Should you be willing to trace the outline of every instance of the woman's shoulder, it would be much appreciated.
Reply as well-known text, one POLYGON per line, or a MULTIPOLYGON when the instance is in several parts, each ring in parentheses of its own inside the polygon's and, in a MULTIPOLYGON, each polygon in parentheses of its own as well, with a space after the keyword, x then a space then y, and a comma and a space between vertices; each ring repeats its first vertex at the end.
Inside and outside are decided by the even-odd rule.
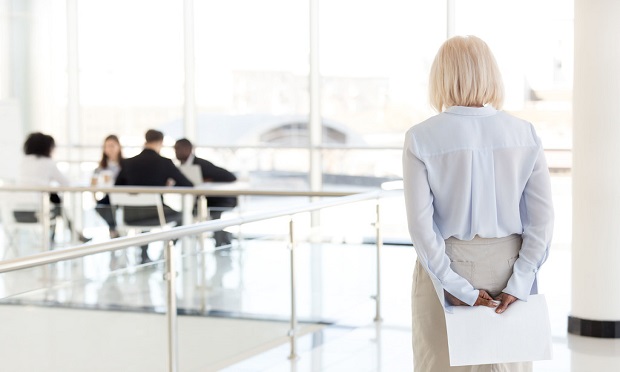
POLYGON ((449 132, 446 128, 452 125, 455 120, 456 119, 442 112, 428 118, 423 121, 416 124, 409 128, 407 132, 407 136, 411 136, 420 139, 424 139, 437 136, 442 137, 449 132))
POLYGON ((503 123, 502 130, 505 131, 511 131, 513 135, 520 135, 526 138, 536 140, 538 136, 537 135, 535 127, 532 123, 526 120, 504 111, 498 111, 498 122, 503 123))
POLYGON ((40 166, 51 165, 51 166, 55 166, 55 162, 52 158, 43 156, 38 156, 30 154, 31 155, 25 155, 22 160, 22 163, 32 164, 36 164, 40 166))

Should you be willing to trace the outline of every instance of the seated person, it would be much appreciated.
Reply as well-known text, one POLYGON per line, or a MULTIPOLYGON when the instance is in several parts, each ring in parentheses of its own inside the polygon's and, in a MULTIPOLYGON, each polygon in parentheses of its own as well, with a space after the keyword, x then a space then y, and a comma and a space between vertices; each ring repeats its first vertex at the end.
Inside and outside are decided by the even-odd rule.
MULTIPOLYGON (((237 179, 235 175, 223 168, 219 167, 204 159, 199 158, 194 155, 192 143, 186 139, 181 139, 176 142, 174 147, 176 157, 181 163, 181 165, 188 164, 200 165, 202 176, 204 182, 233 182, 237 179)), ((219 219, 224 211, 234 208, 237 204, 237 197, 207 197, 207 202, 211 219, 219 219)), ((225 231, 214 231, 215 247, 230 245, 231 243, 232 234, 225 231)))
MULTIPOLYGON (((122 151, 119 139, 116 135, 110 135, 105 138, 103 148, 102 157, 97 168, 95 169, 91 183, 91 186, 96 186, 98 182, 102 182, 103 186, 109 186, 114 183, 120 171, 120 164, 123 159, 122 151)), ((99 215, 105 220, 109 227, 109 233, 111 238, 115 238, 119 236, 117 229, 115 211, 110 204, 109 196, 107 195, 97 201, 96 210, 99 215)))
MULTIPOLYGON (((55 141, 52 136, 38 132, 29 134, 24 144, 23 149, 26 156, 22 160, 20 166, 18 180, 18 184, 29 186, 50 186, 54 184, 62 186, 69 186, 69 180, 62 174, 53 160, 52 155, 55 148, 55 141)), ((55 218, 62 215, 68 228, 72 233, 73 229, 71 219, 64 213, 62 213, 62 201, 59 195, 55 193, 51 193, 49 198, 52 204, 51 217, 55 218)), ((38 220, 34 211, 14 211, 15 219, 19 222, 37 222, 38 220)), ((78 231, 78 239, 82 242, 90 241, 92 239, 84 237, 82 233, 78 231)), ((51 239, 54 240, 54 232, 53 229, 51 239)))
MULTIPOLYGON (((159 153, 163 145, 163 133, 152 129, 146 132, 144 150, 137 156, 122 160, 121 165, 121 170, 114 185, 139 186, 158 186, 163 187, 169 185, 169 180, 173 180, 176 186, 194 186, 168 158, 162 157, 159 153)), ((139 225, 149 225, 158 224, 159 219, 156 208, 132 208, 126 207, 124 213, 124 218, 127 223, 139 225)), ((182 222, 182 214, 166 205, 163 206, 166 222, 176 222, 179 226, 182 222)), ((142 263, 152 262, 148 255, 148 246, 143 246, 141 254, 142 263)))

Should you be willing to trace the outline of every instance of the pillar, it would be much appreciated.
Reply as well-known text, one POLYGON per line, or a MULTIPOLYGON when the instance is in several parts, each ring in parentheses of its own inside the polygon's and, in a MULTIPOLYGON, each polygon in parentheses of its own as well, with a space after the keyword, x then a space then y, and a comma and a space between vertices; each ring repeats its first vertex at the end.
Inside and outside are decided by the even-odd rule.
POLYGON ((604 338, 620 338, 620 82, 620 1, 613 0, 575 0, 575 26, 574 30, 575 48, 573 111, 574 118, 573 137, 573 224, 572 247, 572 300, 568 326, 569 333, 577 335, 604 338))

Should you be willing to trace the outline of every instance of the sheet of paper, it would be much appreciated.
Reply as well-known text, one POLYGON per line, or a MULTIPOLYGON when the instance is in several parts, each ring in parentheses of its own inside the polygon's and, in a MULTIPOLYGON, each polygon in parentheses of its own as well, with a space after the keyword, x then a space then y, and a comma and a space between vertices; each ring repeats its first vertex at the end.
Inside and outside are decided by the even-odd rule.
POLYGON ((510 305, 508 309, 502 314, 496 314, 494 309, 479 306, 475 307, 453 307, 453 313, 446 313, 446 320, 450 358, 450 365, 455 366, 544 360, 551 359, 552 355, 551 333, 547 307, 544 295, 530 295, 527 302, 518 301, 510 305))

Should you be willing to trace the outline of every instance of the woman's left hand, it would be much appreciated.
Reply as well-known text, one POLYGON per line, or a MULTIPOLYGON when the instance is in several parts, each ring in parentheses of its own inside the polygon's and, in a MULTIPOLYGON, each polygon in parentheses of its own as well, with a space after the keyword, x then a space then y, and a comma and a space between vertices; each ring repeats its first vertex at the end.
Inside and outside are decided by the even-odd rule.
MULTIPOLYGON (((476 301, 473 306, 483 306, 495 308, 497 304, 493 302, 493 298, 489 295, 487 291, 483 290, 479 290, 479 295, 476 301)), ((454 306, 469 306, 468 304, 462 301, 448 292, 444 290, 444 293, 449 303, 454 306)))
POLYGON ((507 309, 510 304, 514 303, 517 299, 517 298, 509 294, 505 293, 502 292, 501 294, 496 297, 495 296, 495 300, 500 301, 500 303, 497 307, 496 309, 496 313, 500 314, 502 313, 507 309))

